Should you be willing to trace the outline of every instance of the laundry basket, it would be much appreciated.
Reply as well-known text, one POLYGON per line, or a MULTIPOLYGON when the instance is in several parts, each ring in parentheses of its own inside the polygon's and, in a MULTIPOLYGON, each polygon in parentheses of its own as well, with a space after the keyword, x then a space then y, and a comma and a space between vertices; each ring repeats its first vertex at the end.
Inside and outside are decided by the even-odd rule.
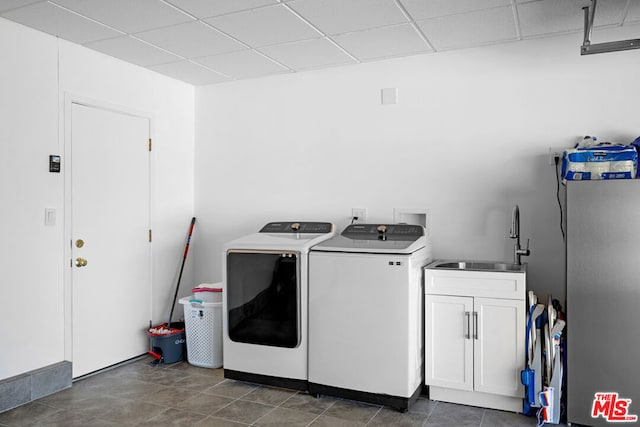
POLYGON ((184 314, 186 334, 187 354, 188 362, 195 366, 210 368, 217 368, 222 366, 222 302, 207 302, 189 297, 179 299, 180 304, 184 306, 184 314))

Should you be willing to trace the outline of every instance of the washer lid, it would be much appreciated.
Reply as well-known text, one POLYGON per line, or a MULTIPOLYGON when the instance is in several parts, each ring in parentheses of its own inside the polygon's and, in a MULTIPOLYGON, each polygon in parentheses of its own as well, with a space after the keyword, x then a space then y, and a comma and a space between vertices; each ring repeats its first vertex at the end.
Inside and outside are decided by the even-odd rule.
POLYGON ((409 254, 426 246, 425 228, 419 225, 399 224, 351 224, 341 234, 317 245, 312 250, 316 251, 339 252, 389 253, 398 254, 409 254))
POLYGON ((270 222, 263 227, 260 231, 260 233, 331 233, 333 230, 333 224, 326 222, 270 222))
POLYGON ((306 254, 311 247, 323 241, 328 239, 334 235, 334 229, 333 224, 324 222, 271 222, 266 225, 257 233, 250 234, 225 243, 224 247, 225 251, 234 249, 257 250, 295 250, 306 254))
POLYGON ((420 237, 425 235, 425 231, 423 227, 419 225, 399 224, 350 224, 340 235, 355 240, 366 240, 393 241, 406 241, 410 242, 416 240, 420 237))

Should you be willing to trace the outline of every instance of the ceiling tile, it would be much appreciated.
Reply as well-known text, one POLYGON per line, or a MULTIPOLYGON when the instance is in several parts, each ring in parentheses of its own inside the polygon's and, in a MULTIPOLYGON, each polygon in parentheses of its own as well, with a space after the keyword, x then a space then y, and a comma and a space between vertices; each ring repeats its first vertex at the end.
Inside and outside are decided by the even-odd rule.
POLYGON ((296 16, 283 5, 277 5, 253 10, 235 13, 205 20, 226 33, 254 47, 258 47, 313 38, 320 36, 317 32, 296 16))
POLYGON ((200 22, 196 21, 169 27, 166 27, 136 34, 136 37, 140 38, 162 48, 187 58, 212 55, 245 49, 243 45, 200 22))
MULTIPOLYGON (((535 2, 520 4, 517 7, 522 34, 525 37, 580 31, 584 30, 584 14, 582 7, 589 5, 591 1, 585 0, 544 0, 535 2)), ((594 27, 621 23, 627 0, 609 0, 605 2, 597 2, 596 11, 594 21, 594 27)))
POLYGON ((179 61, 183 59, 128 36, 123 36, 116 38, 94 42, 85 45, 88 47, 131 63, 143 66, 147 66, 179 61))
POLYGON ((55 2, 76 12, 127 33, 134 33, 164 26, 173 25, 193 20, 191 18, 159 0, 54 0, 55 2))
POLYGON ((331 35, 401 23, 409 22, 393 0, 296 0, 287 4, 324 33, 331 35))
POLYGON ((334 36, 333 40, 354 56, 360 60, 369 60, 379 58, 399 56, 431 51, 431 48, 427 45, 410 24, 400 24, 402 25, 392 26, 350 33, 334 36))
POLYGON ((193 15, 199 18, 204 18, 216 16, 273 4, 278 4, 277 0, 194 0, 168 0, 168 2, 193 15))
POLYGON ((284 72, 290 71, 285 68, 257 53, 251 50, 245 50, 225 54, 199 58, 195 61, 208 67, 235 78, 245 78, 284 72))
POLYGON ((1 1, 0 2, 0 12, 1 12, 5 11, 24 6, 30 4, 35 3, 43 0, 3 0, 1 1))
POLYGON ((401 2, 414 20, 418 20, 432 18, 454 14, 470 12, 485 9, 502 6, 511 5, 510 0, 401 0, 401 2))
POLYGON ((43 2, 30 5, 3 13, 2 16, 6 18, 22 24, 59 37, 74 42, 82 44, 88 42, 119 36, 121 33, 65 10, 48 2, 43 2))
MULTIPOLYGON (((153 68, 160 72, 194 84, 200 84, 300 70, 319 68, 433 51, 486 45, 526 38, 583 31, 583 6, 591 5, 591 0, 47 0, 0 0, 0 16, 108 54, 132 63, 153 68)), ((633 35, 636 24, 640 23, 640 0, 603 0, 597 3, 593 40, 614 34, 633 35)))
POLYGON ((429 41, 436 50, 474 46, 516 39, 517 35, 513 14, 511 6, 489 9, 462 14, 451 15, 425 20, 417 21, 417 23, 429 41))
POLYGON ((203 85, 217 83, 230 80, 229 78, 220 74, 188 61, 177 62, 157 65, 148 67, 149 69, 176 79, 195 85, 203 85))
POLYGON ((317 68, 325 66, 332 66, 352 63, 356 62, 326 39, 314 39, 261 48, 261 51, 285 65, 295 70, 300 70, 310 68, 317 68))
POLYGON ((640 21, 640 2, 631 2, 631 4, 626 17, 625 22, 633 22, 640 21))

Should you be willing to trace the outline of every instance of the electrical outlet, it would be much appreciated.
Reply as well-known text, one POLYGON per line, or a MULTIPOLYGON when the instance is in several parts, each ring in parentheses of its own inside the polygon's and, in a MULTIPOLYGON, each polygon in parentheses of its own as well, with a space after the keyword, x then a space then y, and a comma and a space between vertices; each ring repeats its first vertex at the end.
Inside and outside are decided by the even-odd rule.
POLYGON ((365 208, 352 208, 352 218, 357 217, 357 220, 353 221, 356 223, 365 223, 366 221, 367 213, 367 209, 365 208))
POLYGON ((565 150, 565 148, 561 147, 550 147, 549 150, 549 162, 550 166, 555 164, 555 158, 561 159, 565 150))

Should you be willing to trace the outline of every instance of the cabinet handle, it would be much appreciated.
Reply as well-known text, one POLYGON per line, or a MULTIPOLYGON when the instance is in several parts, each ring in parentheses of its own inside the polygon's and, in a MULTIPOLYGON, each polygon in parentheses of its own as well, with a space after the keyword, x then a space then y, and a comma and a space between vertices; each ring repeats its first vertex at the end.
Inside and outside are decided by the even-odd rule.
POLYGON ((470 312, 468 311, 464 312, 464 313, 466 320, 466 326, 465 339, 469 339, 471 338, 470 333, 471 328, 470 321, 470 312))
POLYGON ((474 311, 473 313, 474 321, 474 339, 477 340, 478 338, 478 312, 474 311))

